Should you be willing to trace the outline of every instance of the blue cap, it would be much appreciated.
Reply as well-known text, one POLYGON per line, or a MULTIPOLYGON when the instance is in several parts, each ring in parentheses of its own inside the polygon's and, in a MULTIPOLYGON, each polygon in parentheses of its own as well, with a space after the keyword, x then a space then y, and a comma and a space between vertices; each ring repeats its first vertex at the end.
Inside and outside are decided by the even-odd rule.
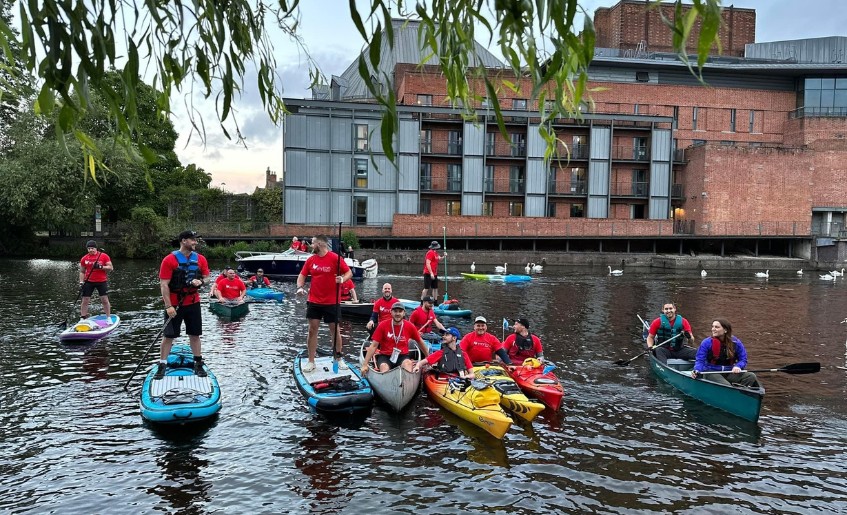
POLYGON ((451 327, 447 329, 447 333, 452 334, 456 339, 460 339, 461 338, 461 334, 459 330, 455 327, 451 327))

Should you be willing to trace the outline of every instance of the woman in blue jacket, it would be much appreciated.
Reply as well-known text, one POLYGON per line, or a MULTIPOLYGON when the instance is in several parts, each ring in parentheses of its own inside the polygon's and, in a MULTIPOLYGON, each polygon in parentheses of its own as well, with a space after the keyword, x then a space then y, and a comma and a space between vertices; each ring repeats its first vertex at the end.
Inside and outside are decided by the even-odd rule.
POLYGON ((730 322, 721 319, 713 321, 711 328, 712 336, 707 338, 702 341, 697 352, 692 376, 727 385, 742 386, 749 387, 758 385, 755 374, 743 371, 747 364, 747 355, 746 350, 740 339, 732 335, 732 328, 730 322), (724 374, 700 374, 700 372, 727 372, 724 374))

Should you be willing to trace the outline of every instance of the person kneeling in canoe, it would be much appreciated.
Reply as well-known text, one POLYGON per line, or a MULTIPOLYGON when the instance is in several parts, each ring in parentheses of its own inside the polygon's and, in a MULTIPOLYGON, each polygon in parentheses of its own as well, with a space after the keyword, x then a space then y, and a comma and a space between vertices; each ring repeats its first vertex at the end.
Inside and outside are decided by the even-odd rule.
POLYGON ((695 359, 696 351, 692 348, 684 345, 686 339, 692 343, 695 341, 689 321, 677 313, 675 302, 670 301, 663 304, 663 313, 651 323, 648 329, 647 348, 651 350, 655 347, 654 354, 659 361, 666 364, 669 358, 689 360, 695 359), (668 342, 660 347, 656 342, 657 338, 661 342, 668 342))
POLYGON ((265 276, 262 268, 258 268, 255 276, 251 276, 248 280, 248 285, 250 289, 263 288, 270 288, 271 286, 269 279, 265 276))
POLYGON ((454 327, 450 327, 442 336, 442 349, 430 354, 426 359, 419 361, 414 367, 413 372, 418 372, 422 367, 431 366, 437 366, 440 372, 451 374, 458 374, 460 378, 473 378, 473 373, 471 372, 472 364, 467 354, 462 351, 458 344, 461 335, 458 329, 454 327))
POLYGON ((414 365, 409 355, 409 342, 414 340, 425 357, 429 355, 428 347, 424 343, 419 332, 411 323, 404 319, 405 315, 405 308, 402 303, 396 302, 391 309, 392 319, 379 324, 373 334, 371 344, 368 348, 361 370, 363 376, 368 373, 370 360, 376 355, 376 368, 381 372, 386 372, 398 366, 402 366, 411 373, 414 365))
POLYGON ((461 340, 460 345, 463 352, 468 354, 469 359, 474 363, 493 361, 497 356, 503 362, 507 364, 513 364, 506 351, 502 347, 501 342, 492 334, 487 331, 487 318, 479 316, 474 319, 474 331, 468 334, 461 340))
POLYGON ((529 332, 529 321, 525 318, 518 318, 513 321, 514 333, 508 336, 503 343, 503 348, 511 359, 516 362, 521 363, 529 358, 535 358, 543 362, 543 348, 539 337, 529 332))
POLYGON ((747 367, 747 355, 746 350, 740 339, 732 335, 731 325, 727 320, 719 319, 713 321, 711 329, 712 337, 704 339, 697 352, 692 377, 704 379, 725 385, 758 386, 756 375, 742 370, 747 367), (701 374, 701 372, 727 372, 726 374, 714 373, 701 374))
POLYGON ((246 286, 240 277, 236 275, 235 270, 231 267, 226 267, 224 279, 215 280, 215 296, 219 302, 227 302, 234 301, 239 303, 243 302, 246 295, 246 286))

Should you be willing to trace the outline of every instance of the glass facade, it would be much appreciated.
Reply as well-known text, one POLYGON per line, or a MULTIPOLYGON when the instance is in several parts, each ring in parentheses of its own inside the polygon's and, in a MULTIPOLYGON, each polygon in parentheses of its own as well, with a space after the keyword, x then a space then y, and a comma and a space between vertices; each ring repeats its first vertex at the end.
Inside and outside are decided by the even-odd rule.
POLYGON ((799 80, 798 108, 802 108, 805 115, 847 116, 847 77, 831 77, 827 78, 807 78, 799 80))

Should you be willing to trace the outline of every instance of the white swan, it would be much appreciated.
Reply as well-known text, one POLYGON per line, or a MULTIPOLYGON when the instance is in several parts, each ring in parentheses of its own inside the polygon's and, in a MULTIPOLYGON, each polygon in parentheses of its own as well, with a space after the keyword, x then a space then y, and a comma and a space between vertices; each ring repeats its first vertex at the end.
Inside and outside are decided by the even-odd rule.
POLYGON ((796 272, 798 274, 796 275, 801 275, 802 277, 803 273, 803 269, 801 269, 796 272))
POLYGON ((611 266, 608 266, 609 271, 609 275, 611 275, 618 276, 623 275, 623 270, 615 269, 617 270, 612 270, 611 266))
POLYGON ((834 276, 828 273, 829 274, 821 275, 819 276, 821 280, 833 281, 837 279, 837 276, 834 276))
POLYGON ((761 272, 757 272, 755 275, 755 277, 760 278, 768 278, 769 276, 769 270, 765 270, 767 271, 763 273, 761 272))
POLYGON ((530 274, 531 270, 531 267, 529 263, 528 262, 525 268, 525 272, 526 274, 530 274))
POLYGON ((475 273, 475 262, 472 262, 472 264, 470 266, 471 273, 475 273))
POLYGON ((841 272, 835 271, 828 272, 832 275, 836 277, 839 276, 844 276, 845 269, 843 268, 842 267, 841 272))
POLYGON ((706 277, 707 275, 707 273, 704 269, 700 271, 702 272, 700 273, 701 277, 706 277))
POLYGON ((540 273, 543 271, 543 267, 542 265, 538 265, 534 263, 531 263, 531 268, 534 273, 540 273))
POLYGON ((506 274, 507 272, 507 263, 503 263, 505 264, 501 267, 502 266, 496 266, 495 268, 495 272, 499 274, 506 274))

